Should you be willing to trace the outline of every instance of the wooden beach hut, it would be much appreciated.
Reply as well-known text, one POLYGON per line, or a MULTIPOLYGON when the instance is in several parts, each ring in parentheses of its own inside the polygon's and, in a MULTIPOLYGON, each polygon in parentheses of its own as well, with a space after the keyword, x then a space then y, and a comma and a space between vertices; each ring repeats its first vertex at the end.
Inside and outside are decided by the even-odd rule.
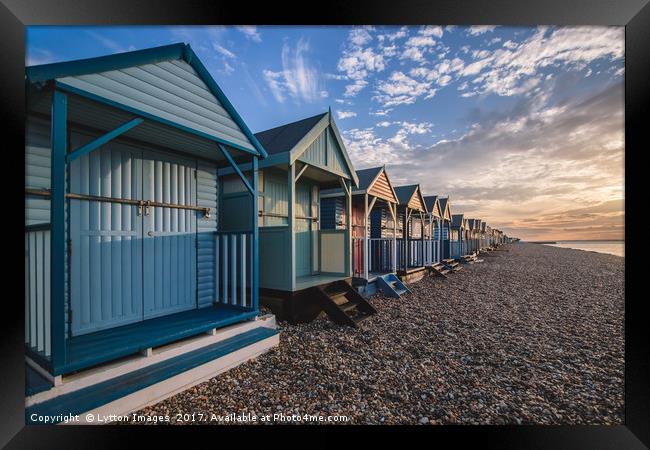
POLYGON ((469 233, 468 240, 468 253, 472 254, 478 252, 479 247, 478 238, 479 223, 480 223, 479 219, 469 218, 468 221, 468 229, 469 233))
POLYGON ((449 197, 439 197, 438 202, 439 200, 440 209, 442 213, 441 222, 441 226, 439 229, 438 237, 441 242, 442 252, 442 260, 451 258, 451 225, 452 217, 450 201, 449 197))
POLYGON ((424 265, 430 266, 441 262, 442 256, 441 233, 438 231, 442 225, 443 219, 443 212, 440 206, 439 197, 435 196, 425 196, 424 199, 427 209, 426 218, 426 235, 424 252, 425 258, 424 265))
POLYGON ((453 214, 452 217, 451 230, 452 228, 451 258, 459 259, 466 254, 464 249, 465 245, 465 232, 466 232, 464 214, 453 214))
POLYGON ((258 317, 258 228, 253 206, 257 203, 257 165, 267 154, 188 44, 174 44, 161 47, 87 59, 28 67, 26 71, 27 102, 25 188, 25 268, 26 356, 32 380, 41 380, 34 397, 28 398, 28 414, 79 413, 113 402, 112 413, 120 413, 119 400, 129 395, 129 406, 140 407, 138 393, 157 388, 158 396, 191 382, 200 367, 216 367, 227 357, 231 365, 265 349, 278 343, 275 329, 246 321, 258 317), (253 166, 252 176, 244 180, 245 194, 235 204, 221 196, 223 178, 218 175, 219 168, 229 167, 241 177, 241 164, 253 166), (242 209, 248 210, 247 227, 235 227, 224 218, 242 209), (237 336, 236 342, 214 334, 215 330, 232 325, 230 336, 237 336), (86 369, 111 362, 111 368, 86 376, 86 369), (165 347, 153 356, 153 348, 176 342, 171 354, 165 347), (183 372, 184 384, 166 378, 183 372), (191 345, 181 340, 194 336, 191 345))
POLYGON ((483 250, 487 248, 488 247, 487 234, 488 233, 487 224, 485 221, 481 221, 480 236, 480 249, 483 250))
MULTIPOLYGON (((397 246, 397 197, 384 167, 380 166, 356 171, 359 182, 358 187, 352 189, 352 240, 353 284, 365 295, 372 295, 379 287, 387 295, 397 297, 408 290, 395 276, 397 268, 396 250, 397 246)), ((345 221, 342 206, 345 200, 345 191, 338 189, 321 190, 321 229, 333 229, 339 224, 345 221)))
POLYGON ((260 266, 264 268, 260 273, 261 302, 281 318, 294 322, 312 321, 323 309, 335 322, 354 326, 375 310, 349 285, 353 274, 352 253, 352 191, 359 186, 359 179, 351 162, 331 112, 321 114, 254 134, 270 156, 259 164, 260 189, 258 211, 260 219, 260 266), (321 190, 341 187, 343 194, 340 206, 326 205, 340 209, 341 215, 327 214, 327 225, 321 222, 321 190))
POLYGON ((398 207, 398 215, 402 224, 402 234, 397 246, 398 273, 404 282, 421 278, 425 273, 424 257, 425 225, 425 217, 427 213, 427 208, 419 184, 394 187, 399 202, 398 207))

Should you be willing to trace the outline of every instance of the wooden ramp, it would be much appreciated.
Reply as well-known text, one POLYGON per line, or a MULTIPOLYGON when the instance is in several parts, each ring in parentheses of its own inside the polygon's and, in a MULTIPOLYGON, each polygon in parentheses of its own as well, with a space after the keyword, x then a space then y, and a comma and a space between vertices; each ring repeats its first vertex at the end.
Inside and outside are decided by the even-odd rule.
POLYGON ((358 324, 377 312, 375 308, 356 290, 347 281, 341 280, 324 285, 319 286, 312 288, 310 293, 315 296, 330 319, 337 324, 358 327, 358 324))

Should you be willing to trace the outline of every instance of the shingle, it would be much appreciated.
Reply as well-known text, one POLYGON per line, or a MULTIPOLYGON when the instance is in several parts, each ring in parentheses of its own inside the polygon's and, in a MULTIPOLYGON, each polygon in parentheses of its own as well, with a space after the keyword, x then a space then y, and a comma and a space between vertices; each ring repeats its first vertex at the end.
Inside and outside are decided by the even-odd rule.
POLYGON ((256 133, 255 136, 265 149, 269 155, 290 151, 327 113, 323 113, 318 115, 287 124, 267 130, 256 133))

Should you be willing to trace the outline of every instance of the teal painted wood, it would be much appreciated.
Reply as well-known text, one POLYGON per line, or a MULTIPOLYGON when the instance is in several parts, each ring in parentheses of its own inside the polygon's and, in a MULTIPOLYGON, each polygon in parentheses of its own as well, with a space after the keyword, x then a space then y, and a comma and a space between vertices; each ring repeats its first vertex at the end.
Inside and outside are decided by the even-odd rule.
MULTIPOLYGON (((53 261, 65 261, 66 255, 66 246, 65 242, 66 230, 65 219, 66 221, 65 203, 66 181, 65 158, 67 150, 67 131, 68 103, 67 95, 55 89, 52 98, 52 121, 51 128, 52 150, 51 183, 51 209, 50 213, 51 233, 51 257, 53 261)), ((50 264, 51 300, 51 336, 52 353, 51 358, 53 371, 56 376, 67 360, 65 340, 66 320, 66 305, 65 264, 50 264)))
POLYGON ((221 205, 220 224, 219 229, 222 231, 250 231, 252 226, 251 219, 252 210, 251 199, 251 195, 247 192, 228 194, 222 193, 221 198, 221 205))
POLYGON ((141 110, 147 113, 238 145, 251 150, 256 149, 222 104, 210 91, 208 87, 190 64, 181 60, 172 60, 162 62, 95 73, 58 78, 58 82, 94 94, 123 105, 141 110))
POLYGON ((51 328, 50 315, 51 311, 50 292, 51 287, 50 282, 51 259, 50 254, 50 230, 45 229, 25 232, 25 303, 26 311, 25 318, 26 332, 25 341, 29 347, 47 357, 51 356, 51 328))
POLYGON ((70 163, 71 161, 95 150, 110 141, 125 133, 143 122, 143 118, 135 118, 122 125, 95 139, 74 150, 66 155, 66 162, 70 163))
MULTIPOLYGON (((143 217, 143 257, 144 277, 143 281, 144 299, 144 318, 156 317, 193 308, 197 306, 196 279, 196 229, 197 215, 201 212, 174 208, 150 207, 145 209, 143 217)), ((144 152, 143 157, 143 199, 158 202, 185 205, 196 205, 196 194, 195 161, 153 152, 144 152)))
POLYGON ((312 221, 307 217, 311 217, 311 184, 305 183, 302 179, 296 183, 295 240, 296 277, 310 275, 312 271, 312 221))
POLYGON ((34 423, 33 415, 61 416, 69 414, 80 414, 123 397, 224 356, 278 334, 277 330, 261 327, 235 336, 214 344, 121 376, 32 406, 26 409, 25 416, 27 423, 34 423))
POLYGON ((339 173, 344 175, 348 178, 351 176, 343 155, 343 151, 339 145, 330 126, 328 126, 307 148, 300 156, 298 160, 314 165, 318 167, 331 170, 335 173, 339 173))
POLYGON ((338 144, 338 143, 330 126, 326 129, 327 137, 327 166, 339 172, 345 173, 349 175, 341 147, 338 144))
POLYGON ((201 213, 197 218, 197 294, 199 307, 210 305, 216 301, 216 293, 215 288, 216 284, 215 275, 216 271, 215 260, 215 233, 217 229, 218 207, 218 188, 217 169, 216 165, 200 160, 197 164, 197 206, 210 207, 210 217, 204 217, 201 213))
POLYGON ((262 288, 282 290, 291 290, 291 267, 289 263, 291 249, 288 226, 267 226, 259 228, 259 286, 262 288))
MULTIPOLYGON (((51 185, 51 157, 50 130, 47 122, 31 118, 26 122, 25 171, 25 187, 40 189, 50 189, 51 185)), ((31 225, 45 223, 50 223, 50 199, 39 197, 25 197, 25 225, 31 225)))
POLYGON ((251 257, 250 259, 252 267, 251 272, 251 306, 254 311, 259 310, 259 222, 258 208, 259 202, 259 175, 258 158, 254 156, 252 158, 252 181, 254 194, 253 203, 254 207, 252 212, 253 228, 251 239, 251 257))
POLYGON ((263 177, 263 191, 264 195, 263 204, 263 212, 271 215, 264 216, 262 226, 266 226, 287 225, 288 201, 287 180, 286 173, 280 173, 270 170, 265 170, 263 177))
MULTIPOLYGON (((77 335, 142 320, 142 217, 138 215, 137 206, 122 204, 70 199, 71 287, 72 334, 77 335)), ((70 164, 70 189, 72 193, 131 199, 142 199, 142 150, 113 142, 96 151, 81 157, 70 164)), ((77 146, 94 138, 74 133, 71 138, 72 144, 77 146)))
POLYGON ((328 137, 326 132, 322 132, 308 147, 299 158, 302 161, 309 162, 323 166, 327 166, 328 161, 327 144, 327 137, 328 137))

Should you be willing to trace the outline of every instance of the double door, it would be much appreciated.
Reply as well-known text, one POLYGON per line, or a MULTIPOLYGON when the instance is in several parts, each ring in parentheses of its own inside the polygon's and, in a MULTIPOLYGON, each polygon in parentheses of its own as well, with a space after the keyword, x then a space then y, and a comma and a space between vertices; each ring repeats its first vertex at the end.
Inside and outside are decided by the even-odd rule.
MULTIPOLYGON (((69 175, 69 192, 74 195, 69 199, 69 267, 71 330, 73 336, 195 308, 197 304, 196 289, 196 231, 197 211, 177 207, 196 204, 196 161, 116 143, 111 143, 72 162, 69 175), (148 205, 147 201, 157 202, 157 206, 148 205)), ((89 139, 72 134, 73 149, 89 139)))

